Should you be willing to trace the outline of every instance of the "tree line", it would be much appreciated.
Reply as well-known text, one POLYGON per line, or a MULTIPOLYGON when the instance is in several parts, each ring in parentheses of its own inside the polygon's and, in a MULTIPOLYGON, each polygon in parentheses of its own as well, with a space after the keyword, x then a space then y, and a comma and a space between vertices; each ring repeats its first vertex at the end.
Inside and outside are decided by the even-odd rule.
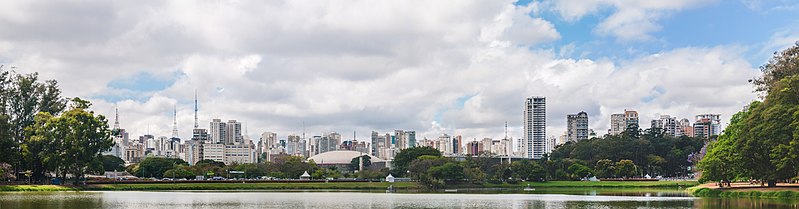
POLYGON ((677 137, 666 135, 662 129, 651 129, 641 130, 633 124, 620 135, 608 135, 603 138, 595 138, 574 142, 570 142, 557 146, 553 152, 538 160, 526 159, 512 161, 506 158, 467 157, 463 159, 443 157, 440 151, 430 147, 418 147, 401 150, 395 157, 391 173, 395 176, 413 178, 430 187, 436 188, 451 183, 516 183, 520 181, 579 180, 592 177, 605 178, 630 178, 646 176, 687 177, 691 174, 690 168, 695 161, 693 157, 701 150, 707 140, 685 136, 677 137))
POLYGON ((799 174, 799 41, 794 46, 777 53, 765 64, 760 67, 763 75, 750 81, 755 85, 755 92, 760 93, 763 100, 751 102, 748 107, 732 116, 730 124, 718 139, 710 143, 706 152, 699 164, 701 172, 701 181, 717 181, 722 186, 729 186, 731 181, 756 181, 771 187, 776 186, 777 181, 788 181, 795 180, 799 174))
POLYGON ((57 81, 51 80, 40 81, 38 73, 20 74, 3 70, 0 66, 0 180, 12 180, 27 176, 31 181, 41 183, 47 181, 48 177, 58 177, 65 180, 69 175, 76 180, 81 179, 87 172, 90 164, 97 161, 101 152, 109 149, 113 144, 105 117, 90 110, 91 102, 77 98, 70 99, 62 97, 57 81))
MULTIPOLYGON (((317 165, 313 160, 307 162, 303 157, 293 156, 281 156, 269 162, 240 164, 236 163, 227 165, 221 162, 210 160, 202 160, 192 165, 180 159, 171 158, 149 157, 144 159, 139 163, 128 166, 125 170, 132 175, 142 178, 171 178, 194 179, 198 176, 202 176, 206 178, 214 177, 237 178, 243 178, 250 179, 262 177, 270 177, 280 179, 298 179, 304 172, 308 172, 311 179, 346 178, 383 179, 388 173, 388 169, 380 169, 372 168, 357 172, 347 172, 336 167, 322 167, 317 165), (229 171, 239 171, 243 173, 233 173, 229 171)), ((357 161, 357 156, 353 161, 357 161)))

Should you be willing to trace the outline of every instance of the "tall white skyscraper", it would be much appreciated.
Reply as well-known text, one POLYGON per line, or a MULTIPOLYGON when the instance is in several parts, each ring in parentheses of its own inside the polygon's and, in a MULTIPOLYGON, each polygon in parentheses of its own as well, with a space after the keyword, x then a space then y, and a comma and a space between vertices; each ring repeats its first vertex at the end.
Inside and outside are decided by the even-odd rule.
POLYGON ((526 158, 539 159, 545 154, 546 150, 546 97, 531 97, 526 99, 524 113, 524 132, 525 150, 524 154, 526 158))

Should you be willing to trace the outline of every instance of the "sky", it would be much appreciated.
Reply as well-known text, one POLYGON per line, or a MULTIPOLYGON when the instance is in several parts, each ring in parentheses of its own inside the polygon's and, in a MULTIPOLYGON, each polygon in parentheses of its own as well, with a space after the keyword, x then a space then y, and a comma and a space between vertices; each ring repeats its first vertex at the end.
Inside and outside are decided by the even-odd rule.
POLYGON ((278 1, 210 0, 188 1, 58 1, 29 0, 0 2, 0 64, 19 73, 39 72, 43 79, 57 79, 65 97, 80 97, 92 101, 92 109, 113 121, 115 106, 119 111, 119 123, 134 137, 148 133, 158 136, 171 136, 175 108, 180 137, 189 139, 194 120, 194 98, 197 91, 200 128, 208 128, 211 119, 238 120, 246 126, 247 135, 257 140, 264 131, 277 132, 280 139, 305 131, 309 137, 336 130, 349 140, 355 131, 359 140, 367 139, 373 130, 383 133, 397 129, 417 131, 417 138, 436 138, 439 134, 461 135, 466 139, 503 138, 505 121, 510 137, 521 138, 525 97, 543 96, 547 97, 547 136, 561 136, 566 130, 566 115, 584 111, 589 115, 589 127, 601 135, 607 132, 611 114, 633 109, 639 112, 642 128, 649 128, 649 121, 662 115, 691 119, 698 114, 713 113, 722 115, 722 124, 727 124, 730 116, 758 97, 747 80, 759 76, 758 68, 776 52, 799 42, 799 2, 784 0, 679 0, 663 1, 605 0, 513 1, 504 0, 410 1, 359 0, 349 1, 278 1))

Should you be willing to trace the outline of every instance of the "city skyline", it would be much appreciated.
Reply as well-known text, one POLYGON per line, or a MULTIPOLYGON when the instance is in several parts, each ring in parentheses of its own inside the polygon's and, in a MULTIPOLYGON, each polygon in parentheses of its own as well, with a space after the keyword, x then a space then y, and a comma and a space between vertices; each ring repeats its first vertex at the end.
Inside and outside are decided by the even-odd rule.
POLYGON ((195 91, 200 100, 199 124, 207 124, 214 118, 235 119, 248 127, 252 138, 265 131, 300 135, 304 126, 309 134, 331 130, 346 133, 356 130, 363 137, 371 131, 416 130, 417 138, 432 138, 443 132, 466 136, 504 138, 504 121, 508 121, 508 131, 513 138, 522 137, 522 125, 518 115, 523 97, 539 94, 548 97, 547 134, 558 137, 566 128, 566 115, 581 111, 588 113, 590 128, 602 135, 609 125, 610 115, 625 109, 637 110, 642 125, 663 115, 691 118, 697 114, 721 114, 725 126, 731 115, 757 97, 747 80, 759 75, 758 68, 774 51, 790 46, 799 35, 795 22, 796 12, 786 1, 752 4, 733 1, 690 1, 659 4, 648 2, 625 6, 611 2, 594 2, 579 8, 568 2, 513 1, 437 2, 331 3, 327 2, 270 4, 261 2, 98 2, 90 7, 62 2, 25 1, 4 4, 0 11, 5 28, 0 34, 0 63, 20 73, 40 72, 43 79, 57 79, 65 96, 86 98, 94 103, 93 110, 110 118, 118 106, 121 125, 133 135, 171 135, 174 113, 177 117, 179 137, 191 136, 195 91), (743 32, 738 25, 748 23, 749 28, 743 32), (354 15, 347 11, 365 11, 354 15))

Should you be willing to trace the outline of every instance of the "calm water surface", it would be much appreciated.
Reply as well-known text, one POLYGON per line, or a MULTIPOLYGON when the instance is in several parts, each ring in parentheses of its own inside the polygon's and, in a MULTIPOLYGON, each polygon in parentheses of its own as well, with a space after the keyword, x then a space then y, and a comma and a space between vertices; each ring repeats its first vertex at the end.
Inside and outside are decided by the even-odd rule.
POLYGON ((615 196, 593 195, 543 194, 398 194, 343 192, 54 192, 50 193, 0 193, 0 209, 38 209, 42 208, 65 209, 109 209, 114 208, 137 209, 173 209, 196 208, 221 209, 267 208, 474 208, 650 208, 797 208, 797 202, 772 200, 734 199, 702 199, 690 197, 669 195, 663 196, 615 196))

